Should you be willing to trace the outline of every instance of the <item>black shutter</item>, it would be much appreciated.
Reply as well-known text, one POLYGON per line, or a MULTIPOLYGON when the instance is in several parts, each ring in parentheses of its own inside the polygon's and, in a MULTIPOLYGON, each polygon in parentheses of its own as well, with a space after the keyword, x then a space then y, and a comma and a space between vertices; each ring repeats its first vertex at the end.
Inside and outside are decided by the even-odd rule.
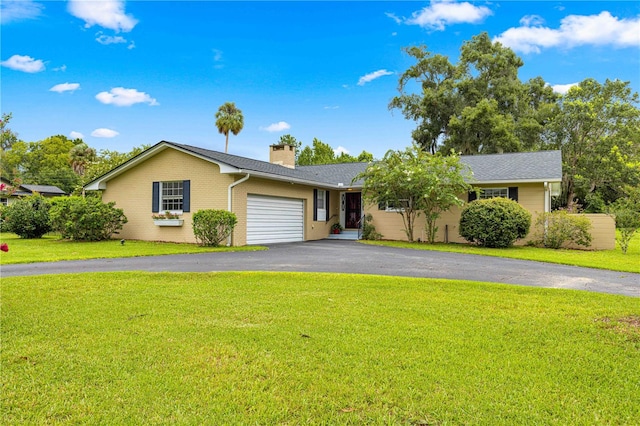
POLYGON ((474 191, 470 191, 468 194, 468 202, 471 202, 477 199, 477 193, 474 191))
POLYGON ((160 183, 158 182, 153 182, 152 187, 152 211, 153 213, 157 213, 159 212, 160 190, 160 183))
POLYGON ((330 191, 327 190, 325 193, 325 207, 326 211, 325 220, 327 223, 329 220, 329 197, 330 191))
POLYGON ((518 187, 509 187, 508 190, 508 195, 511 200, 518 202, 518 187))
POLYGON ((317 189, 314 189, 313 192, 313 220, 316 221, 317 221, 317 189))
POLYGON ((184 180, 183 183, 183 212, 190 212, 190 180, 184 180))

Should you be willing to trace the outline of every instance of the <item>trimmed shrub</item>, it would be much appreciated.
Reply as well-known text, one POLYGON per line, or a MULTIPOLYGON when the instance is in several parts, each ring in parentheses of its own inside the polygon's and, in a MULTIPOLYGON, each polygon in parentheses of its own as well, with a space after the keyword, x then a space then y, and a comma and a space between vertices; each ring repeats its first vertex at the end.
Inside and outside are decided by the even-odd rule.
POLYGON ((3 230, 17 234, 21 238, 29 239, 34 238, 40 238, 45 234, 51 231, 51 224, 49 215, 50 203, 46 198, 38 194, 35 194, 18 200, 7 207, 4 211, 3 230))
POLYGON ((193 216, 193 221, 192 225, 195 238, 201 245, 208 246, 217 246, 224 240, 229 237, 234 228, 237 223, 237 218, 235 214, 224 210, 218 210, 209 209, 197 211, 193 216))
POLYGON ((509 247, 518 239, 524 238, 528 234, 531 223, 531 214, 515 201, 504 198, 493 198, 484 200, 477 200, 467 204, 461 213, 459 232, 461 236, 470 242, 483 246, 500 248, 509 247))
POLYGON ((591 244, 592 237, 589 231, 591 227, 591 223, 587 217, 579 215, 571 215, 566 211, 562 210, 558 210, 550 213, 541 214, 536 221, 536 235, 534 239, 534 244, 548 248, 558 249, 567 243, 571 243, 587 247, 591 244))
POLYGON ((122 229, 127 220, 122 209, 115 208, 115 202, 105 203, 97 197, 88 197, 73 196, 56 198, 53 202, 50 212, 53 229, 61 234, 62 238, 84 241, 97 241, 110 239, 113 234, 122 229))

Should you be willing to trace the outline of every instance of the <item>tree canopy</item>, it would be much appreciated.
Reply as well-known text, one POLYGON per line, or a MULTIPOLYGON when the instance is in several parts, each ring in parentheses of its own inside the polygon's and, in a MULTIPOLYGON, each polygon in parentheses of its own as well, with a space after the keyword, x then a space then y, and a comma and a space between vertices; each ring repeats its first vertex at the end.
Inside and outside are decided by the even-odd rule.
POLYGON ((459 62, 453 65, 446 56, 429 52, 426 46, 406 47, 405 52, 417 61, 400 76, 398 88, 400 94, 392 99, 389 105, 389 109, 399 109, 407 119, 415 120, 418 126, 412 133, 413 141, 433 153, 440 149, 444 152, 454 151, 464 154, 482 154, 540 149, 544 125, 549 119, 557 97, 549 86, 539 77, 523 83, 518 77, 518 70, 524 63, 512 50, 497 43, 492 43, 487 33, 482 33, 461 45, 459 62), (417 86, 417 93, 409 92, 417 86))
POLYGON ((577 204, 583 205, 587 210, 597 212, 603 210, 603 206, 625 196, 625 186, 636 187, 640 184, 640 110, 637 106, 640 99, 637 93, 632 93, 628 83, 617 80, 607 80, 602 84, 592 79, 586 79, 569 90, 560 100, 557 107, 558 111, 548 127, 548 148, 562 150, 563 160, 563 194, 562 205, 566 205, 569 210, 574 210, 577 204))

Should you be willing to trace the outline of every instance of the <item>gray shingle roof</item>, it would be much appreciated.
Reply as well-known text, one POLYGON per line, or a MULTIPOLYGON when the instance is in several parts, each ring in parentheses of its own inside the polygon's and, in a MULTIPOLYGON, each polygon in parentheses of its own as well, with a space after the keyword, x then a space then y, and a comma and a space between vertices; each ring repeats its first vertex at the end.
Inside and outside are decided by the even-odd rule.
POLYGON ((517 181, 560 181, 562 177, 562 162, 561 151, 544 151, 485 155, 461 156, 461 162, 468 165, 471 169, 476 182, 517 181))
MULTIPOLYGON (((467 165, 472 169, 475 183, 506 181, 514 182, 521 181, 558 181, 562 180, 562 160, 560 151, 539 151, 531 152, 465 156, 461 156, 461 162, 467 165)), ((350 163, 308 166, 299 166, 294 169, 266 162, 186 145, 171 142, 167 143, 198 154, 215 161, 221 162, 245 171, 252 171, 310 181, 333 186, 343 183, 344 187, 349 187, 353 178, 366 169, 368 163, 350 163)), ((360 180, 353 185, 360 186, 364 183, 360 180)))
POLYGON ((351 181, 355 176, 366 168, 367 163, 355 163, 335 164, 315 166, 299 166, 294 169, 272 163, 224 153, 192 146, 170 142, 162 141, 168 144, 181 148, 187 151, 195 153, 201 156, 248 172, 252 171, 279 176, 316 182, 319 184, 336 185, 342 182, 346 188, 351 185, 351 181))
MULTIPOLYGON (((359 188, 363 184, 362 180, 352 183, 352 179, 367 168, 368 163, 350 163, 308 166, 299 166, 294 169, 267 162, 173 142, 163 141, 153 146, 150 150, 161 145, 170 146, 183 151, 188 152, 205 159, 237 169, 241 173, 254 173, 271 179, 296 181, 306 184, 332 188, 354 186, 359 188)), ((562 164, 560 151, 541 151, 535 152, 466 156, 461 157, 461 161, 472 169, 474 178, 473 183, 520 182, 540 182, 545 181, 556 182, 562 180, 562 164)), ((142 153, 91 182, 86 186, 99 188, 99 183, 109 179, 136 163, 136 159, 146 154, 142 153)))
POLYGON ((41 194, 60 195, 67 195, 64 191, 56 186, 48 185, 40 185, 24 184, 20 184, 21 187, 26 189, 32 193, 37 192, 41 194))

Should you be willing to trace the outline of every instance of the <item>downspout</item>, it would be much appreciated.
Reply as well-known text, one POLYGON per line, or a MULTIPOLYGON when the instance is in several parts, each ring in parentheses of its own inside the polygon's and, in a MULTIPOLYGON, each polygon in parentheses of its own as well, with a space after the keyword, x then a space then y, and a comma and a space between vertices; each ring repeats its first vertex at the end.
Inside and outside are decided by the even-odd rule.
MULTIPOLYGON (((232 183, 228 186, 228 211, 232 213, 232 188, 246 181, 250 178, 249 172, 246 176, 239 180, 232 183)), ((231 246, 231 235, 230 235, 227 240, 227 246, 231 246)))
POLYGON ((550 186, 549 182, 544 181, 544 192, 545 196, 544 205, 544 212, 549 214, 550 210, 550 186))
POLYGON ((550 213, 551 195, 551 190, 549 182, 545 181, 544 184, 544 194, 545 198, 544 203, 544 214, 545 214, 543 239, 546 243, 548 228, 548 213, 550 213))

